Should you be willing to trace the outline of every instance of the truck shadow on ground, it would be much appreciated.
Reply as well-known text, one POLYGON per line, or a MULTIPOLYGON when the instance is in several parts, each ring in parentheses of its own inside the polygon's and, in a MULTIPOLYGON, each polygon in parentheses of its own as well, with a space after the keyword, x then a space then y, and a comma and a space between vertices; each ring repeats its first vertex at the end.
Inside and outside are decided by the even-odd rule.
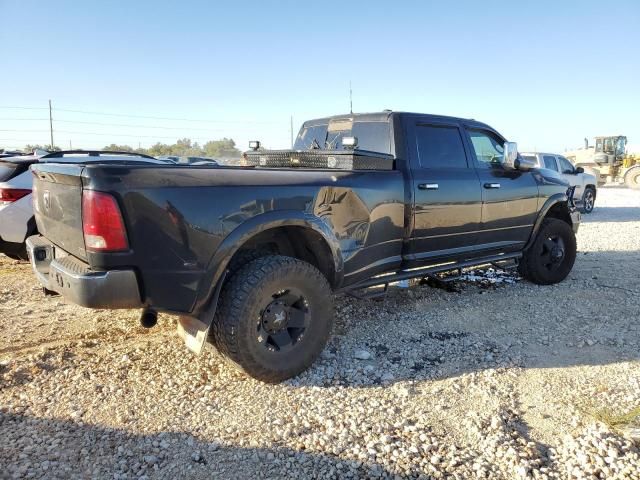
POLYGON ((640 252, 579 252, 575 267, 569 278, 556 286, 537 286, 521 280, 496 286, 461 281, 453 292, 421 286, 404 289, 393 289, 383 301, 359 300, 342 297, 337 299, 337 319, 336 333, 321 358, 309 371, 290 381, 294 385, 373 387, 406 380, 418 381, 443 379, 471 372, 504 367, 533 368, 555 368, 604 365, 640 359, 637 299, 640 294, 640 281, 636 275, 640 264, 640 252), (360 351, 369 353, 371 358, 361 359, 360 351))
POLYGON ((617 222, 640 222, 640 207, 598 207, 597 205, 591 214, 582 214, 582 223, 617 222))
MULTIPOLYGON (((26 414, 0 412, 0 478, 144 478, 223 478, 228 479, 265 478, 327 478, 348 470, 344 459, 332 455, 294 450, 277 446, 270 448, 247 448, 204 440, 190 432, 169 431, 140 435, 122 429, 57 418, 39 418, 26 414)), ((356 479, 374 474, 378 478, 394 477, 381 465, 375 462, 353 466, 356 479)))

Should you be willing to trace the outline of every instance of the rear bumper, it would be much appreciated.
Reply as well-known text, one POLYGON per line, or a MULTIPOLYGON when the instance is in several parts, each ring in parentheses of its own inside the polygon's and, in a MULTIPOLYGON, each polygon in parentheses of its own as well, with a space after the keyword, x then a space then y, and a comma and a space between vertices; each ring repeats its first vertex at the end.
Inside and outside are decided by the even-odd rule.
POLYGON ((91 308, 117 309, 122 308, 139 308, 143 306, 136 274, 133 270, 119 270, 97 271, 91 270, 90 266, 58 248, 42 236, 37 235, 28 238, 26 242, 28 255, 35 274, 44 288, 62 295, 66 300, 81 306, 91 308))

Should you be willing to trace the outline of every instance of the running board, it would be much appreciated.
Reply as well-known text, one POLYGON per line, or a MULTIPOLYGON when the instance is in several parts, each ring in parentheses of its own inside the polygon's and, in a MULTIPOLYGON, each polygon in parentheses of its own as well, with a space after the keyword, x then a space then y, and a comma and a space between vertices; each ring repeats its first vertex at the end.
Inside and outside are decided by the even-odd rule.
POLYGON ((503 269, 511 269, 517 267, 518 261, 522 256, 521 252, 504 254, 463 261, 437 265, 402 271, 396 273, 377 276, 347 287, 338 290, 336 293, 347 293, 358 298, 369 298, 385 294, 390 283, 414 278, 433 277, 435 274, 447 272, 458 272, 451 280, 459 278, 464 268, 477 267, 488 265, 503 269), (383 285, 384 287, 383 292, 361 293, 355 291, 383 285), (499 262, 513 261, 512 265, 506 266, 499 265, 499 262))

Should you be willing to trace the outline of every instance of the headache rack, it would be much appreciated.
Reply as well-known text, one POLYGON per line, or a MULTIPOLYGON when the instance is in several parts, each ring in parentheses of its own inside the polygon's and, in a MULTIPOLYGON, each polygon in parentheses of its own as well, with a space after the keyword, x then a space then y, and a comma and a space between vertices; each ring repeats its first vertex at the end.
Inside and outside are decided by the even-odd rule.
POLYGON ((301 168, 347 170, 394 170, 394 156, 386 154, 361 150, 317 150, 259 150, 244 152, 241 164, 248 167, 265 168, 301 168))

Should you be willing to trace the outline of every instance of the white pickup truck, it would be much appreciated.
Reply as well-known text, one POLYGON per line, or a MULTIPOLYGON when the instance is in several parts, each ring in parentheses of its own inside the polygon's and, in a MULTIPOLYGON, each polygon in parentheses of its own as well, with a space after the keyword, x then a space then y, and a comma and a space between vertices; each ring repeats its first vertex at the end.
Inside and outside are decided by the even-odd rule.
POLYGON ((581 208, 582 212, 588 214, 592 212, 594 207, 597 192, 598 178, 593 173, 587 172, 581 167, 574 167, 570 161, 561 155, 552 153, 530 152, 525 153, 520 153, 522 157, 535 163, 540 168, 544 168, 552 170, 559 173, 573 187, 575 187, 574 200, 577 206, 581 208))

